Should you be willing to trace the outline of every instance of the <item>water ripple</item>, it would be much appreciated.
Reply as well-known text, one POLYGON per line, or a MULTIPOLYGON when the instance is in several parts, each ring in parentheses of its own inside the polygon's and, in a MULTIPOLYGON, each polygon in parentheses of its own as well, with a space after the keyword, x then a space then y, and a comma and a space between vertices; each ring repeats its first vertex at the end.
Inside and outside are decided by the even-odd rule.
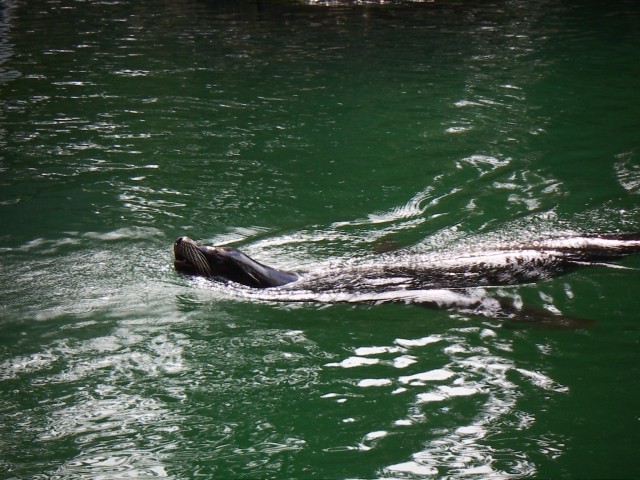
MULTIPOLYGON (((419 425, 428 432, 431 438, 421 450, 412 454, 410 460, 388 466, 381 472, 383 476, 412 475, 426 475, 441 478, 453 478, 463 475, 530 475, 535 473, 535 459, 524 452, 512 451, 508 457, 504 452, 511 449, 495 436, 509 424, 516 423, 511 428, 527 431, 534 422, 535 412, 523 410, 519 400, 526 397, 532 389, 542 390, 548 395, 567 394, 567 387, 559 384, 543 372, 518 367, 514 360, 498 354, 506 348, 510 350, 514 345, 504 339, 492 328, 466 327, 448 334, 412 339, 397 339, 394 345, 358 348, 356 352, 367 357, 348 357, 340 361, 326 364, 325 368, 342 368, 353 370, 355 388, 367 389, 374 388, 386 390, 388 395, 408 400, 404 416, 398 417, 380 430, 367 432, 358 443, 351 446, 336 447, 330 451, 375 449, 378 442, 419 425), (366 371, 373 368, 379 371, 382 365, 392 365, 386 357, 400 353, 411 354, 419 363, 407 365, 414 373, 397 376, 389 375, 375 378, 368 376, 366 371), (436 368, 419 371, 426 359, 433 359, 428 363, 436 368), (458 420, 453 424, 454 412, 458 420)), ((351 397, 350 388, 340 392, 324 393, 321 398, 343 404, 351 397)), ((547 438, 549 449, 561 451, 564 445, 547 438)))

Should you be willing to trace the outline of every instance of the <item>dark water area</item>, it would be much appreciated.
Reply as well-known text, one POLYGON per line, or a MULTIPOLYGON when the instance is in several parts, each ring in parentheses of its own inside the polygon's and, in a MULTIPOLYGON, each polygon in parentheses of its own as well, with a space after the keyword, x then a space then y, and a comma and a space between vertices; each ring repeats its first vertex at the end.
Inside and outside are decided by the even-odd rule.
POLYGON ((500 288, 496 293, 537 309, 594 322, 568 329, 518 324, 411 304, 334 304, 261 301, 176 274, 172 266, 172 241, 183 234, 210 244, 231 244, 264 262, 287 270, 368 258, 390 245, 415 252, 463 251, 565 234, 640 232, 640 4, 634 1, 452 1, 364 3, 260 1, 1 1, 0 13, 0 478, 506 478, 635 478, 639 469, 640 405, 639 256, 582 270, 542 283, 500 288))

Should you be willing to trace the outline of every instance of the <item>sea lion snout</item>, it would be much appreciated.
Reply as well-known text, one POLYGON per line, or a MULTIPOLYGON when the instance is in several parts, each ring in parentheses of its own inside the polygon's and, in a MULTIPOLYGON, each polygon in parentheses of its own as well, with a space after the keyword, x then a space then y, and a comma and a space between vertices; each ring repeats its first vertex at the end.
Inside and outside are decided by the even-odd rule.
POLYGON ((180 236, 182 237, 177 238, 174 243, 174 246, 178 246, 184 241, 189 242, 193 242, 189 237, 185 236, 180 236))

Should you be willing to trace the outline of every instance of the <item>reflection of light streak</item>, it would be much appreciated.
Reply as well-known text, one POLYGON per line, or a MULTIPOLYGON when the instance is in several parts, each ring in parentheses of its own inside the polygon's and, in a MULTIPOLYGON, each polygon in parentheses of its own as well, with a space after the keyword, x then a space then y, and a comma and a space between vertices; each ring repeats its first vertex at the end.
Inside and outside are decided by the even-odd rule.
MULTIPOLYGON (((335 450, 372 450, 380 442, 397 434, 402 435, 403 429, 424 426, 429 439, 421 450, 412 454, 410 460, 388 465, 381 475, 426 475, 447 478, 469 475, 507 476, 512 475, 530 475, 537 471, 530 452, 516 451, 509 443, 499 442, 500 431, 526 431, 534 423, 535 415, 522 409, 518 401, 532 388, 560 394, 569 391, 540 370, 536 371, 518 367, 511 354, 508 358, 499 354, 506 349, 511 352, 512 346, 504 343, 494 331, 486 328, 470 327, 450 335, 419 338, 414 340, 397 339, 394 346, 360 347, 356 349, 368 362, 355 362, 353 357, 326 365, 326 367, 350 368, 359 379, 352 384, 364 392, 386 390, 391 394, 411 395, 406 417, 397 419, 390 425, 381 425, 382 429, 363 434, 361 441, 351 446, 335 447, 335 450), (390 375, 379 378, 368 378, 366 371, 371 366, 391 366, 394 362, 385 357, 411 353, 412 358, 439 358, 443 353, 447 356, 440 367, 394 377, 390 375)), ((537 443, 556 456, 561 455, 564 446, 554 439, 546 438, 537 443)), ((344 403, 351 394, 342 392, 321 397, 344 403)))

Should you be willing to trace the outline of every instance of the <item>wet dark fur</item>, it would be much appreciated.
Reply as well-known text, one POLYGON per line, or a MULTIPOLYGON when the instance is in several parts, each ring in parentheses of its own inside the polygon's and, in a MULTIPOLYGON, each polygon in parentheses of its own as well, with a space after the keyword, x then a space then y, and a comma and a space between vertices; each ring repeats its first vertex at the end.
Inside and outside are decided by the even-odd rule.
POLYGON ((417 254, 399 257, 402 261, 387 260, 368 265, 355 266, 304 275, 278 270, 255 261, 237 249, 226 246, 202 246, 187 237, 179 237, 174 244, 175 268, 180 272, 234 282, 254 288, 266 288, 282 286, 305 278, 305 285, 314 280, 318 287, 328 284, 335 284, 338 278, 347 288, 361 280, 368 280, 402 278, 408 289, 430 289, 439 288, 452 289, 521 284, 547 279, 587 265, 612 260, 633 253, 640 252, 640 235, 611 235, 557 238, 498 250, 474 252, 469 254, 435 259, 417 254))
POLYGON ((258 289, 278 288, 266 299, 278 301, 366 301, 409 301, 427 306, 451 309, 492 318, 498 318, 573 328, 585 325, 584 321, 558 315, 545 311, 515 306, 502 299, 494 299, 482 293, 482 287, 490 287, 532 283, 554 277, 589 265, 600 264, 640 251, 640 235, 609 235, 605 236, 581 236, 545 239, 525 245, 517 245, 495 250, 484 250, 448 256, 401 253, 384 255, 367 264, 344 264, 336 268, 320 268, 304 273, 296 273, 278 270, 255 261, 235 248, 202 246, 187 237, 181 237, 174 242, 175 267, 178 271, 223 282, 231 282, 258 289), (451 295, 417 295, 412 298, 413 292, 447 292, 451 295))

